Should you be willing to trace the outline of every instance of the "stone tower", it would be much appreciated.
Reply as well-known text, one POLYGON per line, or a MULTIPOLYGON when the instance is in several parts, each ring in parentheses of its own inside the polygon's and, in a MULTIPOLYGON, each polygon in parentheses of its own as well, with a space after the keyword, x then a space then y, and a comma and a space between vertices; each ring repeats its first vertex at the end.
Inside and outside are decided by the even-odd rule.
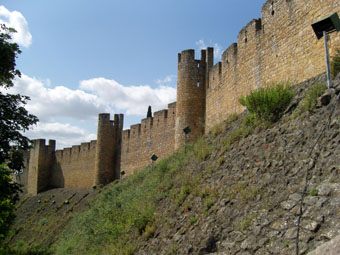
POLYGON ((175 149, 181 148, 184 144, 184 133, 183 129, 190 126, 191 132, 187 137, 187 141, 193 141, 204 133, 205 111, 206 80, 208 70, 213 64, 213 48, 209 48, 206 50, 201 50, 201 60, 195 60, 195 51, 191 49, 183 51, 178 56, 178 66, 177 89, 176 119, 175 130, 175 149))
POLYGON ((120 154, 122 134, 123 122, 123 114, 115 114, 113 122, 110 119, 110 114, 103 113, 105 114, 99 114, 98 122, 97 139, 95 161, 95 168, 94 185, 98 185, 101 184, 105 185, 111 182, 116 179, 120 179, 120 154))
POLYGON ((50 183, 51 171, 53 165, 55 161, 55 152, 56 140, 49 140, 48 145, 45 145, 45 139, 37 139, 32 141, 32 148, 30 149, 28 175, 28 181, 27 192, 32 195, 36 195, 39 192, 47 188, 50 183))

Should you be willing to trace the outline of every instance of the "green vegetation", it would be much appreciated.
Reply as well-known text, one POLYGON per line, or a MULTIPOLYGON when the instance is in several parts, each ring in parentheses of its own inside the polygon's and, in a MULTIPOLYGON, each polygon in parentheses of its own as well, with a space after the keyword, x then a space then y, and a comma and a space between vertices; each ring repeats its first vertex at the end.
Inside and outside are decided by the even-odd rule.
MULTIPOLYGON (((233 114, 210 135, 199 138, 196 142, 187 144, 186 149, 179 150, 170 156, 158 162, 153 171, 150 166, 120 182, 115 182, 103 188, 94 201, 90 202, 90 207, 87 211, 75 216, 65 228, 58 241, 51 249, 56 254, 111 254, 124 255, 133 254, 145 241, 159 234, 159 226, 172 228, 171 216, 167 213, 183 214, 186 220, 183 224, 193 225, 202 218, 217 210, 219 201, 224 198, 231 200, 237 198, 239 203, 246 203, 255 199, 257 195, 262 194, 261 186, 242 181, 230 182, 228 189, 222 189, 215 184, 204 181, 219 170, 226 157, 221 156, 221 152, 229 150, 233 143, 251 134, 259 122, 257 115, 250 114, 242 119, 239 115, 233 114), (161 215, 158 210, 164 200, 169 210, 163 210, 161 215), (214 138, 222 132, 234 121, 240 122, 229 126, 228 135, 224 134, 214 138), (211 153, 215 153, 220 157, 213 157, 211 153), (209 165, 204 161, 210 157, 209 165)), ((256 217, 255 213, 245 216, 236 226, 240 231, 244 231, 252 225, 256 217)), ((46 231, 54 222, 46 217, 37 222, 37 231, 46 231)), ((166 254, 178 254, 178 247, 174 244, 170 244, 166 249, 166 254)), ((66 204, 62 202, 55 210, 65 209, 66 204)), ((30 250, 23 245, 18 247, 19 251, 30 250)), ((72 202, 73 194, 66 199, 72 202)), ((46 200, 46 205, 50 202, 46 200)), ((71 213, 66 209, 66 213, 71 213)))
POLYGON ((333 79, 338 75, 336 74, 340 73, 340 49, 337 49, 336 51, 336 55, 332 58, 331 65, 331 76, 333 79))
POLYGON ((239 99, 240 104, 246 107, 250 114, 258 121, 265 121, 274 122, 278 120, 281 116, 293 97, 293 93, 289 88, 291 83, 287 82, 285 83, 281 83, 271 86, 259 89, 253 92, 246 97, 242 96, 239 99))
POLYGON ((191 224, 195 224, 198 220, 198 218, 194 216, 190 216, 190 218, 189 219, 191 224))
POLYGON ((223 139, 222 143, 223 145, 222 152, 225 152, 230 150, 232 144, 237 141, 244 137, 245 137, 253 133, 255 126, 255 124, 254 115, 250 114, 244 118, 240 127, 232 132, 229 136, 223 139))
POLYGON ((319 192, 318 190, 314 188, 315 189, 312 189, 309 193, 310 196, 317 196, 319 192))
MULTIPOLYGON (((64 231, 56 248, 56 254, 103 254, 107 253, 112 254, 132 254, 138 247, 135 242, 134 244, 130 241, 134 236, 136 240, 140 236, 146 239, 150 238, 156 231, 155 216, 157 202, 161 199, 169 195, 169 191, 174 185, 176 173, 187 164, 187 157, 183 150, 182 150, 163 160, 157 164, 154 170, 147 168, 140 172, 128 178, 124 182, 106 187, 91 206, 89 210, 77 216, 71 224, 64 231)), ((191 189, 189 183, 185 186, 181 186, 179 194, 174 197, 178 205, 182 204, 191 189)), ((189 145, 190 153, 192 153, 192 145, 189 145)))
POLYGON ((240 222, 238 227, 239 231, 243 232, 251 226, 255 220, 257 216, 258 215, 255 214, 247 216, 240 222))
POLYGON ((317 83, 308 89, 308 90, 305 97, 303 99, 299 104, 297 109, 297 113, 301 113, 306 111, 310 111, 314 110, 317 102, 317 100, 324 92, 327 88, 326 84, 324 83, 317 83))
POLYGON ((213 149, 211 145, 209 145, 207 139, 205 139, 202 137, 201 136, 193 145, 193 154, 196 159, 200 162, 201 162, 207 159, 208 156, 211 155, 213 149))
POLYGON ((4 238, 8 235, 10 226, 14 220, 15 214, 14 215, 15 204, 18 199, 18 193, 20 190, 20 186, 10 180, 14 170, 19 171, 23 166, 23 159, 22 150, 29 149, 29 139, 22 135, 22 132, 27 130, 30 126, 38 121, 36 117, 28 113, 24 107, 29 98, 25 96, 9 94, 4 92, 7 89, 13 87, 13 80, 20 75, 20 71, 16 69, 16 58, 21 52, 17 44, 11 42, 12 36, 15 30, 7 27, 1 23, 0 28, 0 87, 3 91, 0 91, 0 246, 0 253, 5 253, 6 248, 1 244, 4 238))

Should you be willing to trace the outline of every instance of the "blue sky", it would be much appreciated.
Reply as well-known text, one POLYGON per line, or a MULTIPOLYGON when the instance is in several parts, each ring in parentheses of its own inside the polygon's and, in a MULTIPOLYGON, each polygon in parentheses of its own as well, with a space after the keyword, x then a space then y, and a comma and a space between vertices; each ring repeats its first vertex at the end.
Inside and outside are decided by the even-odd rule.
POLYGON ((213 45, 216 56, 214 61, 218 61, 221 54, 231 43, 236 42, 238 33, 250 20, 261 16, 261 8, 265 0, 205 0, 100 0, 96 1, 72 0, 29 0, 3 0, 0 4, 0 22, 16 28, 18 32, 14 38, 23 51, 17 60, 18 67, 23 74, 21 78, 16 80, 15 86, 10 92, 17 92, 31 96, 31 101, 27 108, 39 117, 40 123, 26 134, 31 138, 56 139, 59 148, 88 141, 96 138, 96 117, 99 112, 125 113, 125 128, 140 121, 146 114, 148 105, 152 105, 153 110, 165 109, 167 104, 176 100, 177 53, 187 49, 195 49, 198 53, 201 48, 213 45))

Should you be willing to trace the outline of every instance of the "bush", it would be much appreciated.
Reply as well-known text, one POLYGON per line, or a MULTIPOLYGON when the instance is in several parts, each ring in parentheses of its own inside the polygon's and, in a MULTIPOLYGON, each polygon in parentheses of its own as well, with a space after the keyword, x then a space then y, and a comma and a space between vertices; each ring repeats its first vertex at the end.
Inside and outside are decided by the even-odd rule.
POLYGON ((331 76, 333 79, 338 75, 336 74, 340 73, 340 49, 337 49, 336 51, 336 55, 332 58, 331 65, 331 76))
POLYGON ((290 102, 293 97, 293 93, 289 89, 290 85, 289 81, 285 83, 279 83, 272 87, 261 88, 253 92, 246 97, 242 96, 239 99, 239 103, 247 108, 250 114, 252 114, 257 120, 262 121, 267 121, 274 122, 278 120, 290 102))

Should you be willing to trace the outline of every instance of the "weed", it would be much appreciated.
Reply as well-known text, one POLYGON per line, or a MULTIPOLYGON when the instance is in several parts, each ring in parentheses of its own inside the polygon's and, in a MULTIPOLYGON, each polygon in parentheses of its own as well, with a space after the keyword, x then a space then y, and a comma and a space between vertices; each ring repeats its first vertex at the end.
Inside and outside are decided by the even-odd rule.
POLYGON ((200 162, 201 162, 207 159, 208 156, 211 155, 212 150, 212 146, 211 146, 207 143, 207 139, 205 139, 202 137, 201 137, 194 143, 193 148, 193 153, 196 159, 200 162))
POLYGON ((150 225, 147 225, 143 234, 143 237, 147 240, 154 235, 156 228, 154 224, 150 225))
POLYGON ((236 130, 235 130, 226 138, 222 140, 223 147, 222 148, 222 152, 225 152, 230 150, 232 144, 237 141, 244 137, 248 136, 248 135, 252 134, 255 127, 255 120, 253 115, 250 114, 246 116, 242 121, 241 127, 236 130))
POLYGON ((317 189, 312 189, 309 193, 310 196, 317 196, 319 192, 317 189))
POLYGON ((253 223, 256 217, 255 213, 254 215, 250 215, 244 218, 239 224, 239 231, 243 232, 250 227, 253 223))
POLYGON ((166 253, 168 255, 175 255, 179 254, 177 252, 178 249, 176 244, 171 244, 168 248, 167 246, 166 253))
POLYGON ((198 220, 198 218, 194 216, 190 216, 189 220, 191 224, 195 224, 198 220))
POLYGON ((239 99, 239 103, 247 108, 250 114, 251 114, 257 119, 255 120, 274 122, 281 118, 281 116, 293 97, 293 92, 289 89, 290 85, 290 81, 285 83, 281 82, 272 86, 261 88, 251 93, 247 97, 241 96, 239 99))
POLYGON ((220 123, 216 125, 212 128, 211 133, 212 136, 215 137, 222 133, 223 132, 225 127, 224 127, 223 123, 220 123))
POLYGON ((227 125, 228 125, 237 120, 239 116, 237 113, 233 113, 231 114, 227 117, 226 121, 225 121, 227 125))
POLYGON ((306 94, 306 95, 302 101, 298 106, 298 110, 301 112, 308 111, 310 111, 314 109, 316 105, 317 99, 319 97, 323 94, 327 87, 326 86, 324 83, 318 83, 309 88, 308 90, 306 94))

